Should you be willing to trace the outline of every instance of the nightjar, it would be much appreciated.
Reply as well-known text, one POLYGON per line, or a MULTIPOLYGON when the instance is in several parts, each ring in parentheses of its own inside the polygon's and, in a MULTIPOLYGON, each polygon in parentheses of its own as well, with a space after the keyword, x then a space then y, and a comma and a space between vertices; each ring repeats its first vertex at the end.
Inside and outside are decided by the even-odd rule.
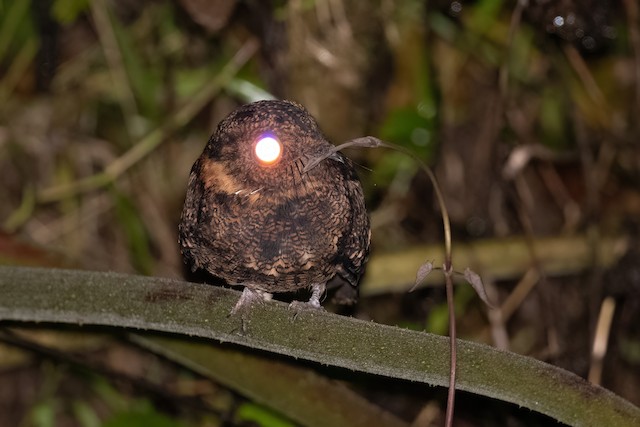
POLYGON ((327 284, 334 277, 342 280, 357 296, 357 287, 368 257, 370 238, 370 226, 361 186, 351 161, 339 152, 333 154, 308 171, 304 171, 305 166, 315 158, 327 153, 333 146, 326 140, 313 117, 299 104, 289 101, 259 101, 242 106, 234 111, 220 123, 191 170, 186 198, 179 227, 179 241, 184 258, 193 270, 200 269, 225 280, 229 285, 244 285, 244 291, 233 312, 257 299, 276 293, 308 289, 312 292, 307 304, 318 309, 327 284))

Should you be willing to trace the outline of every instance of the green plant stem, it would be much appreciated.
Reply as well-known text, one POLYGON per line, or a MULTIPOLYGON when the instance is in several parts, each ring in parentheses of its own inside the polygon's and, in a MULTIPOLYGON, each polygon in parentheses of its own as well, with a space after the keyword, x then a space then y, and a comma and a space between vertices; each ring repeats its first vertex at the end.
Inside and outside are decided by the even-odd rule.
MULTIPOLYGON (((100 325, 171 333, 187 341, 197 337, 228 342, 337 367, 447 387, 449 380, 449 338, 377 324, 318 311, 301 312, 295 317, 286 304, 278 302, 267 302, 253 306, 246 322, 246 331, 242 334, 241 319, 227 315, 237 301, 239 292, 217 287, 159 278, 69 270, 0 267, 0 321, 65 323, 80 325, 100 325)), ((574 374, 536 360, 467 341, 458 340, 457 389, 510 402, 545 414, 569 425, 614 425, 619 427, 640 425, 640 409, 603 388, 591 385, 574 374)))
POLYGON ((165 139, 168 134, 185 125, 205 106, 207 102, 227 84, 256 52, 258 45, 256 40, 250 38, 236 53, 230 61, 213 80, 198 91, 191 100, 174 114, 167 124, 152 131, 124 154, 106 167, 104 171, 68 184, 49 188, 40 191, 37 195, 37 201, 41 203, 53 202, 76 194, 94 190, 109 184, 150 153, 165 139))
POLYGON ((267 354, 255 354, 230 346, 213 346, 208 343, 189 341, 173 337, 146 336, 136 335, 131 337, 135 343, 216 381, 232 389, 258 403, 274 409, 302 425, 310 427, 338 426, 351 427, 408 427, 407 423, 374 405, 344 385, 315 372, 302 364, 278 360, 267 354))
MULTIPOLYGON (((493 280, 510 280, 522 277, 534 265, 529 244, 532 244, 537 257, 538 264, 548 277, 554 277, 580 274, 593 266, 589 236, 584 235, 538 238, 528 243, 526 238, 516 236, 507 238, 477 240, 469 243, 456 243, 456 265, 468 266, 474 271, 493 280)), ((444 259, 444 251, 441 244, 415 246, 395 252, 375 252, 367 265, 367 273, 360 287, 362 296, 371 296, 394 292, 407 292, 415 283, 415 270, 427 259, 444 259)), ((614 265, 627 250, 629 246, 629 238, 622 236, 604 236, 598 241, 599 263, 604 269, 614 265)), ((442 277, 436 274, 429 274, 424 281, 426 285, 442 285, 442 277)))
MULTIPOLYGON (((409 427, 408 423, 370 402, 344 384, 316 371, 305 362, 292 363, 288 360, 279 360, 272 355, 260 352, 250 352, 236 346, 211 345, 208 341, 185 340, 178 337, 160 336, 156 334, 129 334, 128 338, 136 345, 158 354, 221 384, 259 404, 269 407, 301 425, 309 427, 409 427)), ((25 350, 22 365, 31 363, 31 353, 63 365, 71 366, 101 375, 108 381, 127 384, 150 398, 156 396, 164 400, 171 399, 183 410, 210 411, 218 412, 204 402, 198 403, 188 398, 184 400, 179 396, 164 388, 137 376, 130 376, 118 369, 88 360, 82 355, 121 341, 121 337, 112 337, 103 333, 85 333, 63 329, 13 327, 0 329, 0 343, 25 350)), ((9 361, 8 365, 0 366, 0 370, 16 366, 9 361)))
POLYGON ((450 359, 449 382, 445 426, 450 427, 453 425, 453 421, 455 400, 455 393, 457 370, 457 334, 455 310, 454 293, 452 277, 453 272, 451 262, 447 267, 446 263, 444 267, 449 323, 449 338, 450 348, 449 346, 450 359))
POLYGON ((0 27, 0 62, 3 62, 19 26, 28 14, 29 8, 31 5, 31 1, 27 0, 16 0, 6 4, 11 4, 7 8, 4 21, 0 27))
POLYGON ((17 55, 13 59, 11 64, 5 75, 0 81, 0 104, 3 109, 9 107, 10 103, 7 102, 11 94, 27 72, 28 68, 32 65, 38 50, 38 43, 36 39, 30 38, 22 47, 17 55))
POLYGON ((410 155, 418 161, 418 163, 428 176, 436 194, 441 213, 444 233, 444 244, 445 252, 443 269, 445 278, 449 323, 449 336, 450 346, 449 350, 450 358, 449 382, 445 423, 445 427, 452 427, 455 404, 455 392, 457 369, 457 334, 455 310, 454 297, 454 291, 452 277, 453 273, 452 254, 452 244, 450 220, 443 195, 434 173, 427 165, 414 155, 410 155))
POLYGON ((105 59, 112 77, 112 83, 116 90, 118 100, 124 117, 124 121, 130 136, 134 134, 131 123, 133 119, 138 113, 138 109, 132 87, 127 73, 125 68, 121 50, 116 37, 107 3, 103 0, 93 0, 90 4, 90 8, 105 59))

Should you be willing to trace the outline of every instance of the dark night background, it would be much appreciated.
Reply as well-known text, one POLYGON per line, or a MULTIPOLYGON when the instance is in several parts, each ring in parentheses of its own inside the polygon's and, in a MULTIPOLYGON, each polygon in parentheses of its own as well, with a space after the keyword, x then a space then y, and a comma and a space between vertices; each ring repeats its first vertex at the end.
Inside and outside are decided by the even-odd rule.
MULTIPOLYGON (((55 266, 178 278, 186 276, 177 243, 177 228, 189 170, 219 120, 240 104, 269 97, 293 99, 307 106, 333 144, 369 134, 410 149, 436 171, 453 224, 454 264, 464 270, 455 253, 479 242, 486 258, 508 242, 520 242, 524 252, 494 255, 494 263, 472 264, 501 310, 489 311, 468 286, 456 287, 459 336, 538 358, 595 381, 635 404, 640 405, 640 4, 635 0, 543 0, 517 1, 317 0, 268 1, 250 0, 0 0, 0 262, 4 264, 55 266), (606 353, 600 374, 592 353, 594 339, 605 340, 606 353), (603 306, 613 308, 609 328, 595 326, 603 306)), ((288 425, 286 419, 216 383, 197 376, 121 340, 101 334, 76 340, 49 330, 28 329, 20 334, 43 348, 26 351, 0 342, 0 426, 153 426, 288 425), (102 372, 67 360, 69 354, 106 368, 102 372), (139 385, 153 383, 152 392, 139 385), (117 379, 104 372, 121 372, 117 379)), ((442 226, 431 183, 410 158, 393 150, 349 150, 345 153, 357 162, 372 221, 372 258, 359 305, 348 315, 440 334, 447 332, 446 300, 441 281, 411 293, 380 278, 389 253, 400 259, 416 248, 442 244, 442 226)), ((443 425, 445 390, 342 373, 337 375, 369 399, 416 426, 443 425)), ((458 400, 456 426, 551 426, 552 421, 512 406, 462 393, 458 400)), ((419 266, 407 263, 408 278, 419 266)))

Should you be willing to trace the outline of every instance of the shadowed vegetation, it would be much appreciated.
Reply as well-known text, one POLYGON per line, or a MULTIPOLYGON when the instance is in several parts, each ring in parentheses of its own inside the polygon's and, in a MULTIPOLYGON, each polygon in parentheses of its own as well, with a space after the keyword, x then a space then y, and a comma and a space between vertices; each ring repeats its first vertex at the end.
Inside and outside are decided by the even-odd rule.
MULTIPOLYGON (((203 281, 186 275, 177 245, 177 225, 190 169, 219 120, 239 104, 265 98, 289 98, 306 105, 334 144, 369 134, 411 150, 435 169, 453 223, 453 266, 462 272, 466 266, 481 274, 497 310, 488 310, 465 284, 455 290, 460 337, 536 358, 598 383, 636 405, 640 404, 640 250, 637 245, 640 213, 640 9, 634 0, 544 2, 375 0, 256 1, 0 0, 0 263, 8 265, 57 266, 203 281)), ((149 425, 186 426, 233 425, 289 425, 279 408, 228 382, 204 379, 207 373, 172 363, 113 334, 69 334, 33 328, 16 340, 5 339, 0 351, 0 425, 113 426, 132 420, 149 425)), ((427 285, 407 294, 419 265, 429 259, 442 266, 442 226, 431 183, 410 158, 390 150, 349 150, 345 152, 358 164, 372 222, 372 256, 358 306, 351 312, 327 305, 329 310, 380 323, 445 335, 448 323, 442 276, 432 271, 427 285)), ((446 390, 320 368, 323 378, 338 381, 377 411, 389 413, 399 422, 423 426, 442 425, 446 390)), ((551 420, 473 394, 460 394, 455 418, 466 425, 550 425, 551 420)))

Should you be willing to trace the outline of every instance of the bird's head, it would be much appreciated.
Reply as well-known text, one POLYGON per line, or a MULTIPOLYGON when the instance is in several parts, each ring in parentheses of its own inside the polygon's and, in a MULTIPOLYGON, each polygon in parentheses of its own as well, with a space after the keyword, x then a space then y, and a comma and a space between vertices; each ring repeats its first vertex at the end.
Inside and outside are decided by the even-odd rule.
MULTIPOLYGON (((208 143, 203 154, 205 175, 217 175, 217 185, 225 188, 225 192, 235 192, 239 194, 267 189, 272 190, 286 190, 301 183, 302 179, 310 179, 303 171, 308 161, 326 152, 332 147, 326 140, 313 117, 299 104, 289 101, 259 101, 242 106, 234 111, 222 121, 208 143)), ((321 172, 314 170, 314 175, 321 172)))

